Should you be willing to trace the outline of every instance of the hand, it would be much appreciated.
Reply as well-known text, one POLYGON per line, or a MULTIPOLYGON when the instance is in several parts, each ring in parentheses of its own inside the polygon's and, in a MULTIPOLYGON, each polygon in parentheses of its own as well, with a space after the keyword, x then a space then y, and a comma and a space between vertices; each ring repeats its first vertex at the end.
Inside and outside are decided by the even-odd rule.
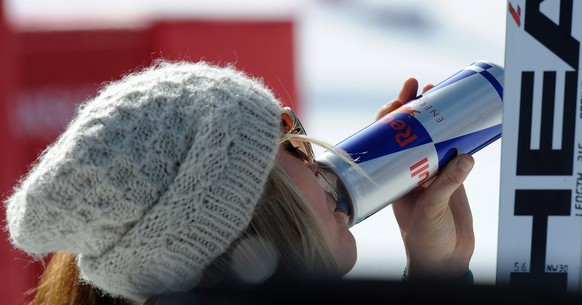
MULTIPOLYGON (((400 228, 407 256, 407 277, 411 280, 436 279, 459 279, 466 275, 475 244, 471 211, 463 184, 474 164, 474 160, 471 155, 463 154, 455 157, 448 164, 436 177, 418 187, 403 197, 392 203, 394 213, 400 228)), ((397 99, 379 109, 376 120, 408 101, 417 96, 418 84, 417 79, 409 78, 404 83, 397 99)), ((422 93, 433 87, 431 84, 423 87, 422 93)))

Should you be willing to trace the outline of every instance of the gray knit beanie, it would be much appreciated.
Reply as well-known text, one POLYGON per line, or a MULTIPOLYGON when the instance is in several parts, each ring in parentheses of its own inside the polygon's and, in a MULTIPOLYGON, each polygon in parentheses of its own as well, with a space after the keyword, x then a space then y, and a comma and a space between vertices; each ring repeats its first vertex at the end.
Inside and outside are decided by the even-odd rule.
POLYGON ((234 69, 218 67, 203 63, 175 63, 163 62, 108 85, 93 99, 83 104, 65 131, 39 158, 35 165, 6 201, 8 229, 12 243, 17 247, 37 257, 56 251, 76 252, 82 278, 110 294, 140 302, 157 293, 186 290, 195 285, 203 269, 227 249, 249 224, 255 206, 261 195, 269 173, 274 165, 280 137, 281 104, 262 83, 234 69))

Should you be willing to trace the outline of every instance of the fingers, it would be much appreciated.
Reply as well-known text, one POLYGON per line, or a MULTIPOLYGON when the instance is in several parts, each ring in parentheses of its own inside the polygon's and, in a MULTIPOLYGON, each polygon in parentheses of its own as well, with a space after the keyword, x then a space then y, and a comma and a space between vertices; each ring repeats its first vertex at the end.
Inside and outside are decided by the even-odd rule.
POLYGON ((418 81, 414 78, 408 78, 403 84, 399 93, 398 97, 390 102, 382 106, 378 111, 376 115, 375 120, 377 120, 399 107, 406 102, 416 97, 418 88, 418 81))
MULTIPOLYGON (((386 104, 381 107, 378 111, 376 115, 375 120, 377 120, 401 106, 405 103, 417 97, 419 85, 417 79, 410 77, 404 81, 397 98, 386 104)), ((423 93, 435 86, 431 84, 423 86, 422 91, 423 93)))
POLYGON ((424 86, 422 90, 422 93, 424 93, 429 90, 433 88, 435 86, 431 84, 428 84, 424 86))
POLYGON ((382 106, 378 111, 376 115, 375 120, 379 120, 382 117, 396 109, 401 106, 402 106, 403 102, 400 100, 396 99, 382 106))
POLYGON ((418 82, 416 79, 411 77, 405 80, 401 88, 399 95, 398 94, 398 99, 404 102, 406 102, 416 97, 417 96, 417 92, 419 87, 418 82))

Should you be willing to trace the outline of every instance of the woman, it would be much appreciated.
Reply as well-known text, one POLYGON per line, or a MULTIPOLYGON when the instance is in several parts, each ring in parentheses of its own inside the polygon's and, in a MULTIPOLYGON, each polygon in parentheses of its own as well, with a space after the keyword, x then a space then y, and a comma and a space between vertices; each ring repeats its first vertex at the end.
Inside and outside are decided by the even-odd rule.
MULTIPOLYGON (((83 104, 75 118, 57 140, 49 146, 6 202, 8 226, 11 240, 15 246, 37 257, 50 253, 72 253, 78 267, 81 280, 113 300, 141 303, 164 294, 229 283, 257 284, 277 275, 337 278, 348 272, 356 262, 356 244, 347 224, 347 216, 320 183, 309 141, 334 149, 307 136, 291 110, 284 107, 261 82, 231 68, 221 68, 204 63, 162 62, 108 85, 93 99, 83 104)), ((436 178, 393 204, 407 253, 406 280, 461 280, 470 277, 469 264, 474 247, 471 213, 462 184, 474 164, 471 156, 459 155, 436 178)), ((404 83, 398 99, 379 109, 377 119, 416 95, 419 86, 414 78, 404 83)), ((72 290, 61 290, 57 295, 70 294, 72 290)), ((45 284, 39 293, 54 286, 45 284)))

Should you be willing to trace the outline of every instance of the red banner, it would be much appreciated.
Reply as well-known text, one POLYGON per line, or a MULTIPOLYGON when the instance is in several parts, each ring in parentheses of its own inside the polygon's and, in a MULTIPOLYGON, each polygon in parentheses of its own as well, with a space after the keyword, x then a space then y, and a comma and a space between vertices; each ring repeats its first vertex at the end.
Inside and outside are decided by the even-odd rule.
MULTIPOLYGON (((19 162, 18 155, 21 150, 19 144, 15 139, 10 131, 9 116, 9 110, 14 97, 17 84, 17 76, 14 59, 14 52, 15 48, 12 35, 5 20, 3 0, 0 0, 0 123, 0 193, 3 200, 12 187, 20 172, 25 169, 25 164, 19 162)), ((36 265, 30 263, 31 259, 23 254, 13 249, 4 230, 0 230, 0 270, 2 270, 0 278, 0 299, 3 304, 22 304, 27 300, 23 295, 23 291, 32 287, 35 283, 36 265)), ((5 212, 3 208, 0 213, 2 227, 4 227, 5 212)))
MULTIPOLYGON (((189 20, 154 22, 145 27, 109 29, 30 30, 10 29, 0 12, 0 105, 0 159, 2 163, 0 191, 3 196, 8 195, 20 176, 24 175, 37 156, 62 131, 74 113, 79 103, 93 96, 103 83, 119 78, 124 74, 149 65, 157 58, 189 60, 193 61, 204 60, 220 64, 232 64, 252 75, 263 78, 285 104, 299 107, 295 86, 293 34, 293 24, 290 20, 274 21, 211 21, 206 22, 189 20)), ((0 246, 0 268, 2 276, 0 280, 0 299, 2 304, 24 304, 23 292, 33 288, 42 270, 42 265, 14 249, 3 231, 0 246)), ((3 209, 0 215, 2 222, 5 216, 3 209)))
POLYGON ((217 20, 209 21, 187 20, 162 20, 152 26, 152 50, 156 56, 171 59, 184 59, 194 61, 204 60, 222 65, 232 64, 252 75, 262 78, 265 82, 277 95, 279 99, 299 112, 295 83, 294 50, 293 42, 294 32, 293 22, 289 20, 275 21, 255 21, 217 20))

